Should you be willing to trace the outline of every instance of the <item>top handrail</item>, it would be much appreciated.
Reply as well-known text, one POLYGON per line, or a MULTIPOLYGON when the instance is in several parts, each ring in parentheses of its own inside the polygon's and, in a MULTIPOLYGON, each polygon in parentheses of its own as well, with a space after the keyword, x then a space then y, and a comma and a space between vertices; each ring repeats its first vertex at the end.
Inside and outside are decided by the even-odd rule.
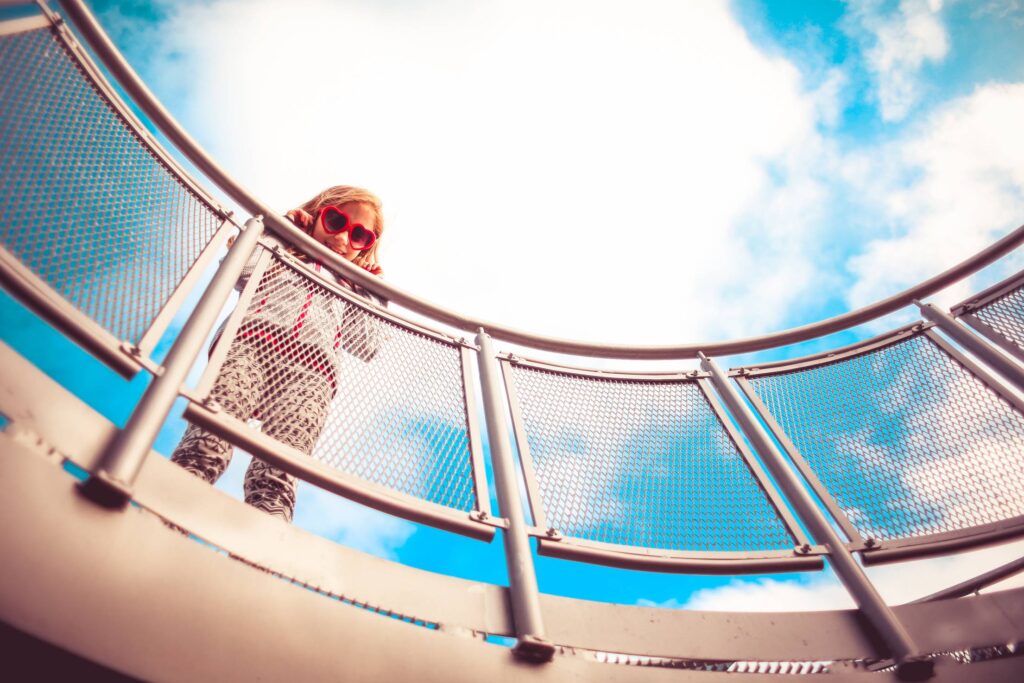
POLYGON ((699 352, 711 356, 740 354, 807 341, 876 319, 925 298, 989 265, 1024 243, 1024 224, 999 240, 956 265, 908 289, 858 309, 816 322, 763 335, 727 341, 669 345, 634 346, 596 343, 542 336, 476 317, 460 314, 421 298, 369 274, 318 243, 260 200, 231 176, 189 135, 151 92, 110 39, 82 0, 59 0, 60 4, 107 68, 150 119, 177 148, 216 185, 249 213, 262 216, 268 228, 307 255, 324 263, 373 293, 393 301, 417 313, 464 331, 484 329, 495 339, 544 351, 594 357, 629 359, 697 359, 699 352))

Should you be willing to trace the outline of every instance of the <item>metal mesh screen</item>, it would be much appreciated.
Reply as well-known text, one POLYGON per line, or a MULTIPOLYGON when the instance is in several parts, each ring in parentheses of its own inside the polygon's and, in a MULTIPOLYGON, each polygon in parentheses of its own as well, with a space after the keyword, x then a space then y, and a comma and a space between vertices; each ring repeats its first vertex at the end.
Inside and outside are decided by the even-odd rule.
POLYGON ((865 537, 892 539, 953 531, 1024 515, 1024 417, 923 334, 847 359, 806 369, 752 378, 749 383, 856 528, 865 537))
POLYGON ((1016 288, 974 311, 975 316, 1024 351, 1024 288, 1016 288))
POLYGON ((0 37, 0 244, 73 305, 121 340, 138 341, 221 222, 213 211, 180 183, 118 116, 51 31, 45 29, 0 37))
MULTIPOLYGON (((277 405, 301 395, 309 430, 320 434, 312 453, 315 458, 337 469, 421 499, 463 511, 475 509, 477 501, 474 483, 466 411, 460 346, 407 329, 355 305, 308 275, 307 266, 275 257, 261 278, 236 334, 234 344, 248 344, 259 361, 257 390, 262 396, 260 414, 235 417, 267 419, 277 405)), ((270 434, 281 441, 291 436, 270 434)))
POLYGON ((795 543, 695 381, 652 381, 591 378, 512 364, 511 376, 519 401, 526 437, 547 524, 568 536, 609 543, 672 550, 731 551, 792 548, 795 543))

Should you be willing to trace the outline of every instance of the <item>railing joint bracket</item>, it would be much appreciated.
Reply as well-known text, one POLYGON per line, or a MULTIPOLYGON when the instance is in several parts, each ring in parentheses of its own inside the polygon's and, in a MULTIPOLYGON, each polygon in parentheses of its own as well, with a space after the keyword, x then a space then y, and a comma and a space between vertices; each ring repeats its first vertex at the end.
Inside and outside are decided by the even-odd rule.
POLYGON ((125 341, 120 344, 119 349, 141 368, 149 372, 155 377, 159 377, 163 371, 163 367, 144 355, 140 347, 129 342, 125 341))
POLYGON ((524 661, 534 663, 546 663, 552 660, 555 650, 554 644, 548 640, 544 638, 531 635, 522 635, 512 649, 513 655, 524 661))
POLYGON ((921 656, 914 656, 908 657, 897 662, 896 667, 897 678, 902 681, 923 681, 934 677, 935 660, 921 656))
POLYGON ((113 477, 104 470, 99 470, 77 485, 77 489, 83 496, 102 507, 113 510, 117 510, 125 508, 131 499, 133 492, 131 486, 113 477))
POLYGON ((475 510, 471 510, 468 515, 470 520, 498 529, 508 529, 508 523, 506 519, 502 517, 494 517, 485 511, 475 510))

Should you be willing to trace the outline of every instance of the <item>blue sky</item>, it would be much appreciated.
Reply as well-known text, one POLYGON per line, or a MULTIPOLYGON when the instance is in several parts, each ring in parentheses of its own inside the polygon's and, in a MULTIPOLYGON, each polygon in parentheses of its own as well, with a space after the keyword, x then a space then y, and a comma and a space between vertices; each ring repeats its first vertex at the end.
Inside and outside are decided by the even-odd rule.
MULTIPOLYGON (((943 269, 1024 222, 1024 49, 1024 2, 989 1, 630 3, 592 2, 294 2, 209 0, 201 2, 93 2, 100 21, 159 98, 232 175, 283 211, 330 184, 363 183, 383 196, 388 224, 383 262, 390 281, 455 310, 555 336, 621 343, 673 343, 747 336, 808 322, 880 299, 943 269)), ((628 603, 731 608, 832 606, 843 600, 831 576, 734 579, 626 572, 538 558, 542 591, 628 603)), ((500 540, 488 546, 382 515, 305 487, 297 522, 329 537, 415 566, 503 583, 500 540)), ((3 298, 4 339, 112 419, 122 423, 143 382, 124 383, 3 298)), ((928 584, 910 585, 897 568, 874 573, 889 599, 910 598, 1019 553, 1012 545, 985 555, 933 563, 928 584)), ((831 338, 757 357, 792 356, 880 332, 913 317, 907 313, 831 338)), ((1013 257, 935 299, 947 305, 1021 267, 1013 257)), ((157 449, 168 454, 184 427, 175 417, 158 439, 157 449)), ((239 495, 243 456, 218 486, 239 495)))

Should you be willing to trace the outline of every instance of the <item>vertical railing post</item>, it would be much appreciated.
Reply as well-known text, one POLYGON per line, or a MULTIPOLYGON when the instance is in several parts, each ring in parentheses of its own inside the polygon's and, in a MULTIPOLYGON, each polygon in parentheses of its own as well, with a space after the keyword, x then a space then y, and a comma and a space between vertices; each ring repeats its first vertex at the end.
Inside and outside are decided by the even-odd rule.
POLYGON ((475 340, 479 346, 478 362, 483 402, 495 482, 495 490, 501 515, 506 518, 508 524, 503 534, 511 603, 517 643, 513 651, 523 659, 541 662, 550 660, 555 652, 552 643, 546 639, 539 599, 539 592, 523 508, 512 456, 511 445, 501 398, 501 384, 498 361, 488 334, 481 327, 475 340))
POLYGON ((127 422, 103 457, 98 467, 83 485, 82 490, 90 499, 109 507, 121 507, 129 501, 134 482, 186 378, 233 287, 254 249, 263 230, 261 216, 247 221, 241 235, 229 251, 170 349, 159 374, 153 378, 127 422))
POLYGON ((864 615, 880 636, 896 663, 901 680, 923 680, 933 675, 933 662, 922 657, 910 635, 877 591, 844 543, 776 447, 753 413, 724 373, 714 361, 700 353, 702 368, 711 374, 711 381, 775 480, 816 543, 825 546, 831 566, 864 615))
POLYGON ((1019 390, 1024 392, 1024 369, 1019 365, 1002 354, 945 311, 933 305, 915 301, 924 317, 934 323, 941 330, 965 349, 986 364, 995 370, 1019 390))

